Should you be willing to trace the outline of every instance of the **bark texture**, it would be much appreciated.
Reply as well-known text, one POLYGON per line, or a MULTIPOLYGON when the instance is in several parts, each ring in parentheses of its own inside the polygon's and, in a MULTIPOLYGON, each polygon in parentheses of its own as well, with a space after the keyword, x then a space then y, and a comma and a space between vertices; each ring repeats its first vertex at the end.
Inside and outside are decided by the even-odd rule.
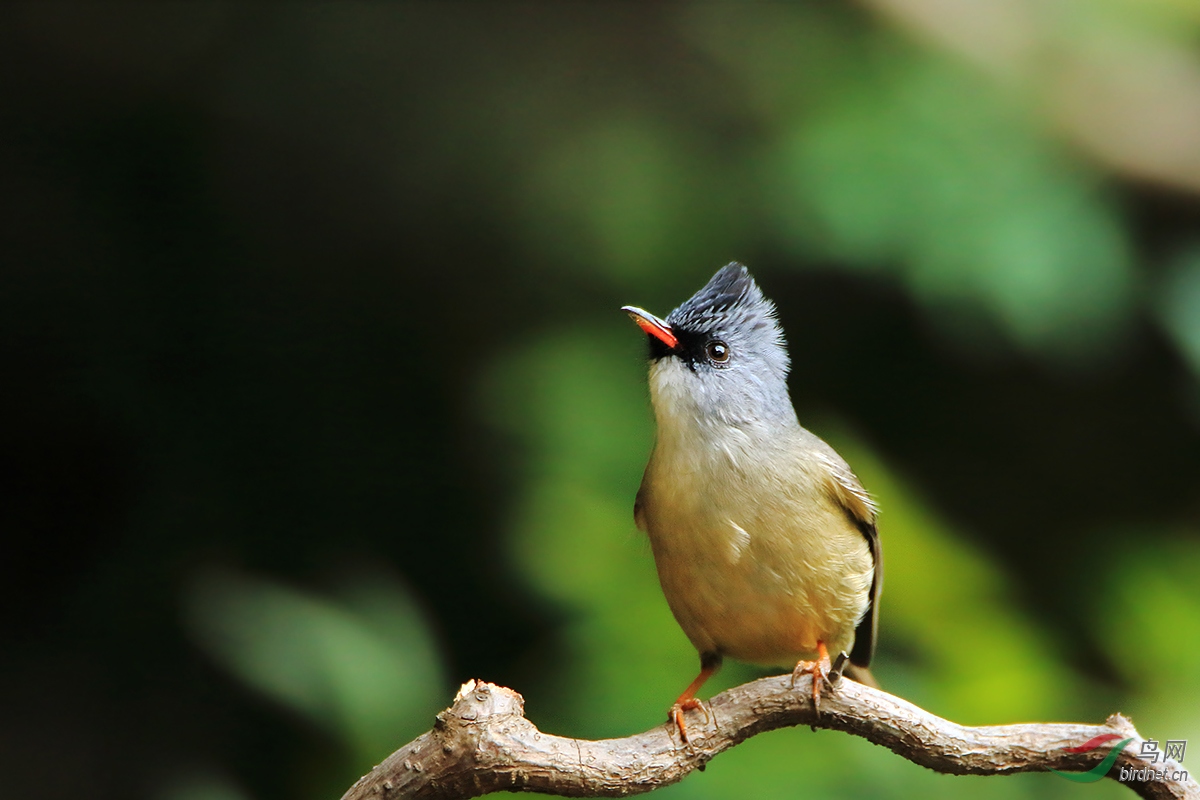
POLYGON ((812 708, 810 679, 802 678, 792 688, 790 675, 760 679, 721 693, 706 704, 708 719, 699 710, 688 714, 689 743, 685 744, 668 724, 629 737, 594 741, 573 739, 541 733, 523 714, 523 698, 512 689, 472 680, 462 686, 452 706, 438 715, 434 728, 396 751, 348 790, 342 800, 395 800, 399 798, 462 799, 500 790, 530 791, 569 797, 615 797, 643 793, 678 781, 722 752, 759 733, 781 727, 800 725, 839 730, 868 739, 915 763, 941 773, 987 775, 1050 770, 1084 772, 1102 763, 1112 744, 1083 753, 1070 750, 1107 733, 1131 739, 1106 775, 1117 780, 1121 768, 1166 770, 1169 779, 1121 782, 1142 797, 1200 799, 1200 787, 1194 779, 1172 780, 1169 773, 1185 768, 1174 762, 1151 764, 1139 758, 1142 739, 1127 718, 1115 713, 1102 724, 1048 723, 969 727, 951 722, 884 692, 844 679, 822 696, 819 715, 812 708))

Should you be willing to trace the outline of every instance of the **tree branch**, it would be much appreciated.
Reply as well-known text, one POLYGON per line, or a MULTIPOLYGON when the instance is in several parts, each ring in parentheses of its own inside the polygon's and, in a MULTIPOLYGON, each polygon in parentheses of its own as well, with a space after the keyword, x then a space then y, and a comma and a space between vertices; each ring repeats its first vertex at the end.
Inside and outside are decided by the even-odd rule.
POLYGON ((885 747, 905 758, 940 773, 990 775, 1049 770, 1084 772, 1100 764, 1110 749, 1106 745, 1081 754, 1069 750, 1105 733, 1133 739, 1109 770, 1108 778, 1119 779, 1121 770, 1164 770, 1167 778, 1121 781, 1144 798, 1200 798, 1200 786, 1193 778, 1172 779, 1172 772, 1183 769, 1176 761, 1153 765, 1139 758, 1142 740, 1128 719, 1115 713, 1101 726, 1068 723, 965 727, 938 717, 887 693, 845 679, 823 695, 818 716, 811 705, 811 685, 803 677, 792 689, 790 675, 759 679, 719 694, 706 706, 710 719, 695 711, 689 717, 689 743, 685 745, 666 723, 631 737, 596 741, 578 740, 541 733, 523 715, 523 698, 511 689, 473 680, 462 686, 452 706, 438 715, 434 728, 395 752, 347 791, 342 800, 395 800, 400 797, 460 800, 499 790, 539 792, 569 797, 613 797, 642 793, 677 782, 720 753, 761 732, 794 725, 841 730, 885 747))

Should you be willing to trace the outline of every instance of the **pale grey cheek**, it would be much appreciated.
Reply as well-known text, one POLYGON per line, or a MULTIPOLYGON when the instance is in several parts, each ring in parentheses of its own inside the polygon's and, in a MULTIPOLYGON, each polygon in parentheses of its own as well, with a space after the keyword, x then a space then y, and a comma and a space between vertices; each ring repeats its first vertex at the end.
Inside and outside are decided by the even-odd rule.
POLYGON ((747 365, 735 365, 725 369, 713 370, 701 376, 700 383, 704 386, 706 398, 713 412, 723 416, 751 414, 756 411, 763 397, 762 384, 756 372, 747 365))
POLYGON ((674 419, 737 424, 762 413, 764 401, 772 399, 755 365, 750 363, 734 364, 724 369, 700 367, 695 372, 680 360, 672 358, 660 360, 651 365, 649 373, 652 399, 658 413, 674 419))

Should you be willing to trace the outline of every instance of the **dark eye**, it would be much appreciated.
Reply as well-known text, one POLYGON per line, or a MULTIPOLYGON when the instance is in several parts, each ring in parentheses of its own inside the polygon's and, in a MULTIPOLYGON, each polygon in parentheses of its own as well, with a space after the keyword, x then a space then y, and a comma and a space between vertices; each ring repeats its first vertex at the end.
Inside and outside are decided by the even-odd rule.
POLYGON ((711 362, 719 364, 727 362, 730 356, 729 348, 724 342, 718 341, 712 341, 707 344, 706 349, 706 355, 711 362))

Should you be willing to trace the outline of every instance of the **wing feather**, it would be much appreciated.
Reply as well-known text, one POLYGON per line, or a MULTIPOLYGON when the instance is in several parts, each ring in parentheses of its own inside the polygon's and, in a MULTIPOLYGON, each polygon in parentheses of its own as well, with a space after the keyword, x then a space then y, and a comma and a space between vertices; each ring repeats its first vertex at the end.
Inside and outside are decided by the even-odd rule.
POLYGON ((842 506, 866 539, 873 559, 874 566, 868 607, 856 630, 855 642, 849 655, 851 663, 864 668, 869 666, 874 654, 878 628, 878 606, 883 577, 882 554, 876 524, 878 510, 877 505, 845 462, 838 456, 818 450, 817 457, 827 469, 830 479, 830 489, 834 497, 842 506))

